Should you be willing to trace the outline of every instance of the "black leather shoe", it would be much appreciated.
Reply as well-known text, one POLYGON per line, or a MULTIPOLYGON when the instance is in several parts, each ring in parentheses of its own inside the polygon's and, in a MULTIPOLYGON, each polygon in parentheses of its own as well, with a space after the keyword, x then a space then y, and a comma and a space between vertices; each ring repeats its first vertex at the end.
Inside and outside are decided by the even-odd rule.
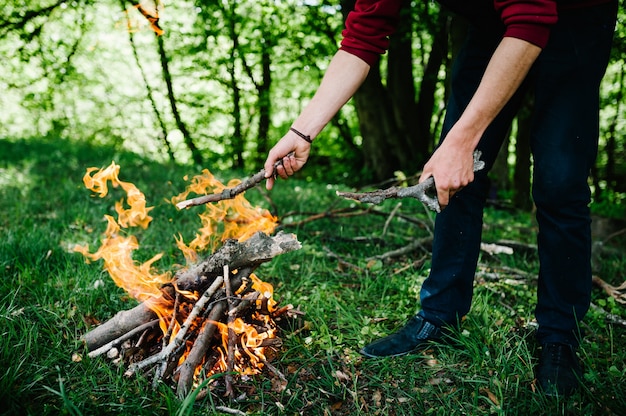
POLYGON ((423 319, 421 316, 414 316, 405 326, 395 333, 381 339, 377 340, 361 349, 360 353, 369 358, 388 357, 400 356, 425 348, 429 342, 442 339, 442 332, 440 328, 423 319))
POLYGON ((568 396, 573 394, 579 386, 582 375, 582 370, 581 365, 575 350, 571 345, 558 343, 549 343, 543 345, 539 361, 536 372, 537 381, 540 388, 546 396, 568 396))

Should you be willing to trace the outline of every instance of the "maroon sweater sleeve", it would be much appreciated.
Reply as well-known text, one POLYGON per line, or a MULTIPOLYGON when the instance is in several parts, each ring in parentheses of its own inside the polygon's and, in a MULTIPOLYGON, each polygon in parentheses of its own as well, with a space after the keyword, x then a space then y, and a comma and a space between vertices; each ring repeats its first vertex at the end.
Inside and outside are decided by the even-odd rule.
POLYGON ((395 30, 402 0, 357 0, 353 11, 349 12, 342 35, 341 49, 358 57, 371 65, 377 62, 382 54, 387 50, 389 43, 389 37, 395 30))
POLYGON ((534 44, 542 48, 546 46, 549 37, 550 27, 556 23, 558 17, 557 8, 557 4, 555 0, 494 0, 494 4, 496 11, 498 11, 505 26, 505 31, 504 36, 518 38, 534 44))
MULTIPOLYGON (((377 62, 380 56, 387 50, 389 43, 389 37, 395 30, 402 0, 357 0, 353 11, 349 12, 346 22, 340 49, 344 50, 362 59, 371 65, 377 62)), ((522 39, 543 48, 547 43, 551 26, 556 23, 558 17, 556 0, 493 0, 495 10, 499 13, 505 26, 504 36, 522 39)), ((466 2, 471 0, 448 0, 447 4, 454 6, 455 1, 466 2)))

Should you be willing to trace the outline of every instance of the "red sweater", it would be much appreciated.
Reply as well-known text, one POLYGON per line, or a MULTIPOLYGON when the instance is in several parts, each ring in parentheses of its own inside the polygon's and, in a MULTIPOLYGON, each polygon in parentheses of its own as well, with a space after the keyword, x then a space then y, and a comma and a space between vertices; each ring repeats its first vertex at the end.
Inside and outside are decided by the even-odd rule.
MULTIPOLYGON (((378 61, 379 57, 387 50, 389 42, 388 38, 395 30, 399 12, 402 0, 357 0, 354 9, 348 15, 342 35, 341 49, 359 57, 370 65, 378 61)), ((543 48, 547 43, 551 26, 557 22, 559 9, 586 7, 610 1, 604 0, 493 0, 494 10, 499 13, 505 28, 504 36, 522 39, 543 48)), ((452 3, 456 1, 465 3, 476 0, 449 0, 445 3, 452 3)))

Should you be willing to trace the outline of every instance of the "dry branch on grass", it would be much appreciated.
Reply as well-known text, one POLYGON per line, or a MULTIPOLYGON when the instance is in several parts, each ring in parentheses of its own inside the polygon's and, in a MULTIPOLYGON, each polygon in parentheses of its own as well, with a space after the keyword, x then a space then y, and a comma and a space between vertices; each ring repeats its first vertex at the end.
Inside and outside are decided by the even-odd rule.
POLYGON ((626 281, 618 286, 614 286, 606 282, 598 276, 593 276, 592 281, 593 283, 602 289, 610 296, 618 302, 622 304, 626 304, 626 281))

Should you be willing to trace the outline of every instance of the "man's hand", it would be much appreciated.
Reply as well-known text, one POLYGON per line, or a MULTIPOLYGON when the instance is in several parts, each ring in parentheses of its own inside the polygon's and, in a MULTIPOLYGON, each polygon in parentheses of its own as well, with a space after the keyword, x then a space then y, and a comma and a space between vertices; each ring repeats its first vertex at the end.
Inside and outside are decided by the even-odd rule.
MULTIPOLYGON (((444 141, 442 144, 433 154, 429 160, 425 165, 419 181, 420 183, 424 181, 429 177, 433 176, 437 192, 437 199, 442 210, 448 205, 451 197, 457 192, 474 180, 474 162, 473 149, 453 145, 454 141, 444 141)), ((448 136, 454 133, 452 129, 448 136)))
POLYGON ((271 190, 274 184, 276 174, 282 178, 286 179, 302 168, 308 159, 311 145, 294 133, 290 131, 270 150, 264 166, 266 180, 266 189, 271 190), (279 162, 275 169, 274 167, 277 162, 279 162))
POLYGON ((449 204, 450 198, 474 179, 473 164, 473 153, 486 129, 499 113, 516 91, 542 50, 537 46, 518 38, 504 37, 492 56, 479 86, 462 115, 446 136, 441 144, 424 167, 420 182, 431 176, 434 177, 439 202, 442 209, 449 204))

